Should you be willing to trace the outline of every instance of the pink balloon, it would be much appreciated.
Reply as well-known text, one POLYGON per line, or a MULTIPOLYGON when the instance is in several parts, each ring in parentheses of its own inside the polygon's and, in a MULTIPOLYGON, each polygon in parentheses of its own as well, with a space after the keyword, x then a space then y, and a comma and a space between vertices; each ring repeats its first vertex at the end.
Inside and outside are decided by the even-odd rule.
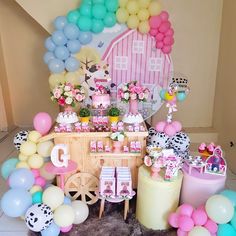
POLYGON ((163 40, 164 38, 164 34, 162 33, 158 33, 156 36, 156 40, 159 42, 163 40))
POLYGON ((183 231, 180 229, 178 229, 177 232, 177 236, 187 236, 188 234, 188 232, 183 231))
POLYGON ((180 205, 177 210, 177 212, 181 215, 185 215, 191 217, 194 210, 193 206, 189 204, 183 203, 185 204, 180 205))
POLYGON ((31 169, 31 171, 33 174, 35 178, 39 176, 40 176, 40 172, 39 169, 31 169))
POLYGON ((209 219, 208 219, 206 223, 205 222, 204 226, 211 234, 215 234, 216 233, 218 229, 218 225, 213 221, 209 219))
POLYGON ((43 188, 46 184, 46 182, 45 178, 44 178, 40 176, 38 176, 35 180, 35 185, 38 185, 42 187, 43 188))
POLYGON ((151 29, 149 33, 151 34, 149 35, 156 36, 158 32, 158 30, 156 29, 151 29))
POLYGON ((166 37, 167 36, 173 36, 174 35, 174 31, 173 28, 171 28, 169 29, 165 32, 166 37))
POLYGON ((179 218, 179 227, 182 231, 186 231, 187 232, 191 231, 194 226, 194 223, 192 219, 188 216, 184 215, 180 215, 179 218))
POLYGON ((197 207, 197 210, 201 210, 205 211, 205 205, 199 205, 201 206, 197 207))
POLYGON ((161 41, 162 42, 156 42, 156 48, 158 49, 162 49, 164 45, 165 44, 161 41))
POLYGON ((169 13, 165 11, 162 11, 160 15, 160 17, 163 21, 167 21, 169 18, 169 13))
POLYGON ((172 36, 165 36, 163 40, 163 41, 165 45, 169 45, 170 46, 174 44, 174 40, 172 36))
POLYGON ((171 23, 168 21, 166 21, 162 23, 161 24, 159 28, 159 30, 162 34, 163 33, 167 32, 170 28, 171 27, 171 23))
POLYGON ((156 131, 160 132, 164 132, 164 129, 166 125, 166 122, 164 121, 160 121, 162 122, 158 122, 155 127, 156 131))
POLYGON ((44 135, 48 133, 52 125, 52 119, 50 115, 48 113, 44 112, 41 112, 37 114, 36 115, 33 120, 34 129, 38 131, 41 135, 44 135))
POLYGON ((179 218, 179 214, 175 213, 171 213, 168 218, 168 221, 171 226, 175 228, 178 228, 179 226, 178 220, 179 218))
POLYGON ((170 54, 172 50, 172 47, 170 46, 163 46, 162 48, 162 52, 166 54, 170 54))
POLYGON ((174 128, 175 128, 176 132, 180 132, 182 129, 182 124, 178 121, 174 121, 171 123, 174 128))
POLYGON ((161 25, 162 21, 160 17, 161 16, 152 16, 151 18, 150 16, 149 23, 150 27, 156 29, 161 25))
POLYGON ((204 225, 207 221, 208 217, 205 211, 203 210, 195 210, 192 215, 192 220, 193 218, 194 223, 196 226, 200 226, 204 225))
POLYGON ((60 230, 61 232, 66 233, 70 231, 72 229, 73 225, 71 225, 67 227, 61 227, 60 230))
POLYGON ((175 128, 170 124, 167 124, 164 130, 164 131, 167 135, 171 137, 172 136, 176 134, 175 128))

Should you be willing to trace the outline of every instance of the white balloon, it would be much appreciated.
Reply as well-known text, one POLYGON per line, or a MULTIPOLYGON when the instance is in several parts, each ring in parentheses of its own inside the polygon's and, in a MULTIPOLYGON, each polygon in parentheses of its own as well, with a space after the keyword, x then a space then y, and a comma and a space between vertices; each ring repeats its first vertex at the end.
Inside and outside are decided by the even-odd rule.
POLYGON ((68 205, 61 205, 55 210, 54 215, 54 221, 58 226, 63 227, 67 227, 73 224, 75 218, 75 214, 73 209, 72 206, 68 205))
POLYGON ((89 214, 89 209, 86 203, 85 203, 81 201, 75 200, 76 201, 72 201, 71 205, 74 211, 75 215, 75 220, 74 220, 73 224, 79 224, 84 222, 87 218, 89 214))
POLYGON ((201 226, 195 226, 188 234, 188 236, 211 236, 210 232, 205 228, 201 226))

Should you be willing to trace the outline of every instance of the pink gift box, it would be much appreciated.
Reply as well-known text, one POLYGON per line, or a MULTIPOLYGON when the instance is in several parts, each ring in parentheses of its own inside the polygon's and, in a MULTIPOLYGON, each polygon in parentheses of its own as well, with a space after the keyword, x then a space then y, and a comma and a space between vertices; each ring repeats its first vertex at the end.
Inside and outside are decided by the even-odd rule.
POLYGON ((141 151, 141 145, 140 141, 136 141, 135 144, 135 146, 136 152, 140 153, 141 151))
POLYGON ((96 142, 97 141, 91 141, 90 144, 90 152, 96 152, 97 151, 96 142))
POLYGON ((130 152, 136 152, 136 145, 135 141, 131 141, 130 144, 130 152))
POLYGON ((99 152, 103 152, 104 151, 103 142, 101 141, 97 141, 97 151, 99 152))
POLYGON ((132 181, 130 176, 123 176, 125 177, 120 176, 118 177, 117 178, 117 190, 116 194, 117 196, 121 196, 125 197, 126 196, 130 196, 132 193, 132 181))
POLYGON ((116 191, 115 193, 116 185, 115 177, 109 176, 100 176, 100 183, 99 187, 100 195, 104 196, 115 197, 116 191))

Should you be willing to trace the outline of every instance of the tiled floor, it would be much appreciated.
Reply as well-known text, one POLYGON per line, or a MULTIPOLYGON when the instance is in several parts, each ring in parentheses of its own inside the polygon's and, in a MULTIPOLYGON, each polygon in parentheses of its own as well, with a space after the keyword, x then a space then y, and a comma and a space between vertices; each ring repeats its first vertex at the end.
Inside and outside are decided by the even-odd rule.
MULTIPOLYGON (((0 236, 26 236, 28 231, 26 227, 24 222, 18 218, 17 219, 6 217, 0 209, 0 236)), ((11 157, 17 156, 17 152, 14 147, 12 142, 14 135, 21 129, 16 129, 10 133, 7 137, 0 142, 0 165, 7 159, 11 157)), ((236 175, 235 175, 229 171, 228 172, 227 187, 236 191, 236 175)), ((7 187, 4 180, 0 176, 0 197, 7 191, 7 187)))

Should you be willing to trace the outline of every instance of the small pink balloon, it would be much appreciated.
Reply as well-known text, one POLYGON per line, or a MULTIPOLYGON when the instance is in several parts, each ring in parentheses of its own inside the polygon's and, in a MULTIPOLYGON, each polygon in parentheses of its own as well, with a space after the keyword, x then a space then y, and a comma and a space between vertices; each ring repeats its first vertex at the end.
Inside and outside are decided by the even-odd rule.
POLYGON ((204 227, 212 234, 216 234, 218 230, 218 225, 213 221, 209 219, 208 219, 206 223, 205 222, 204 227))
POLYGON ((199 205, 201 206, 197 207, 197 210, 201 210, 205 211, 205 205, 199 205))
POLYGON ((194 223, 192 219, 188 216, 184 215, 180 215, 179 218, 179 227, 182 231, 186 231, 187 232, 191 231, 194 226, 194 223))
POLYGON ((160 132, 164 132, 164 129, 166 125, 166 122, 165 121, 161 121, 157 123, 155 127, 156 131, 160 132))
POLYGON ((172 50, 172 47, 170 46, 163 46, 162 48, 162 52, 166 54, 170 54, 172 50))
POLYGON ((156 42, 156 48, 158 49, 162 49, 164 45, 165 44, 161 41, 162 42, 156 42))
POLYGON ((178 229, 177 232, 177 236, 187 236, 188 234, 188 232, 183 231, 180 229, 178 229))
POLYGON ((169 29, 165 32, 166 37, 167 36, 173 36, 174 35, 174 31, 173 28, 171 28, 169 29))
POLYGON ((61 227, 60 230, 61 232, 66 233, 70 231, 72 229, 73 225, 71 225, 67 227, 61 227))
POLYGON ((163 33, 167 32, 170 28, 171 27, 171 23, 168 21, 166 21, 162 23, 161 24, 159 28, 159 30, 162 34, 163 33))
POLYGON ((40 172, 39 169, 31 169, 31 171, 33 174, 35 178, 40 176, 40 172))
POLYGON ((183 203, 185 204, 180 205, 177 210, 177 212, 181 215, 185 215, 191 217, 194 210, 193 206, 189 204, 183 203))
POLYGON ((164 131, 167 135, 171 137, 172 136, 176 134, 175 128, 170 124, 167 124, 164 130, 164 131))
POLYGON ((160 17, 163 21, 167 21, 169 18, 169 13, 166 11, 162 11, 160 15, 160 17))
POLYGON ((33 124, 36 131, 37 131, 42 135, 44 135, 48 133, 52 125, 52 119, 50 115, 48 113, 44 112, 39 112, 41 113, 37 113, 33 120, 33 124))
POLYGON ((174 44, 174 40, 172 36, 165 36, 163 40, 164 44, 168 46, 169 45, 170 46, 174 44))
POLYGON ((182 129, 182 124, 178 121, 174 121, 171 123, 174 128, 175 128, 176 132, 180 132, 182 129))
POLYGON ((208 217, 205 211, 203 210, 194 210, 193 215, 192 213, 192 218, 194 222, 194 223, 196 226, 200 226, 204 225, 207 221, 208 217))
POLYGON ((46 181, 45 178, 44 178, 40 176, 36 177, 35 181, 35 185, 38 185, 42 187, 42 188, 46 185, 46 181))
POLYGON ((163 40, 164 38, 164 34, 162 33, 158 33, 156 36, 156 40, 159 42, 163 40))
POLYGON ((149 31, 150 35, 155 37, 157 35, 158 31, 157 29, 152 29, 149 31))
POLYGON ((177 213, 171 213, 168 218, 168 221, 171 226, 175 228, 178 228, 179 226, 178 220, 179 218, 179 214, 177 213))
POLYGON ((159 28, 160 24, 161 26, 162 21, 160 17, 161 16, 152 16, 151 18, 150 16, 149 23, 150 27, 155 29, 159 28))

